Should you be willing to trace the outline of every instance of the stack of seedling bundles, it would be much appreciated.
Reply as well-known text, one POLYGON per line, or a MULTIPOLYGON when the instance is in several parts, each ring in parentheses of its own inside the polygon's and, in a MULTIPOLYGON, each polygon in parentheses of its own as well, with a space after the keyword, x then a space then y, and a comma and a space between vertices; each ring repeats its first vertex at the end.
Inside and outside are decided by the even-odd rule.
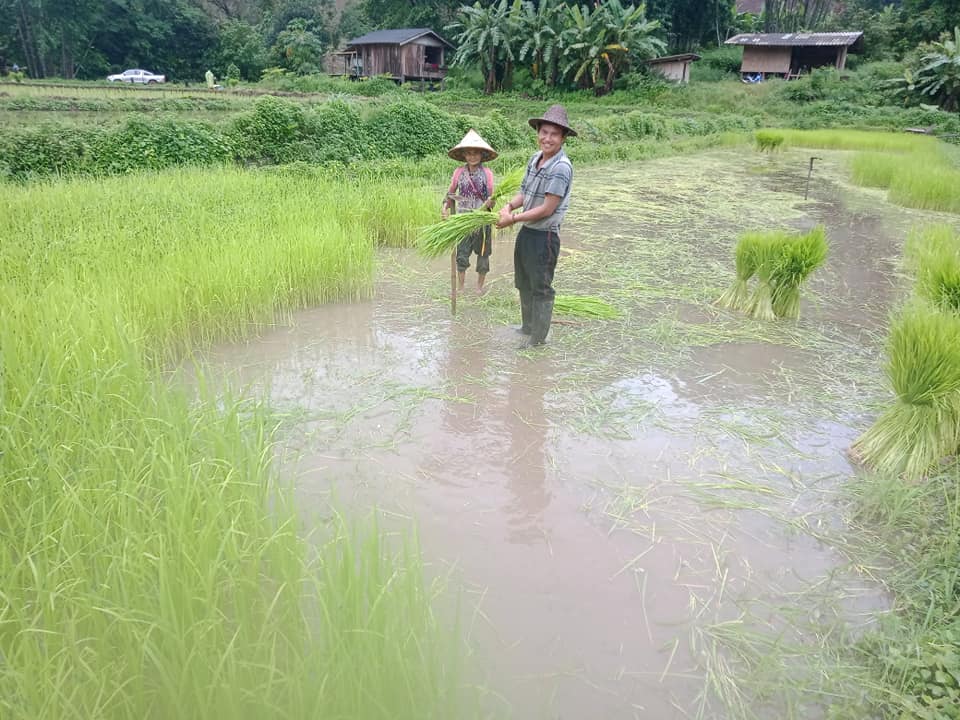
POLYGON ((740 310, 757 319, 798 318, 800 307, 800 288, 814 270, 824 263, 828 250, 825 231, 821 225, 804 234, 797 234, 784 231, 746 233, 739 238, 735 251, 736 280, 717 301, 719 306, 740 310), (749 282, 753 277, 757 278, 756 288, 750 293, 749 282))
POLYGON ((943 458, 955 454, 960 446, 960 239, 951 228, 931 228, 913 238, 908 248, 909 264, 915 275, 914 295, 893 322, 888 340, 886 374, 896 397, 895 401, 854 444, 853 451, 867 465, 881 472, 900 475, 912 481, 924 476, 943 458))
MULTIPOLYGON (((417 239, 417 245, 421 254, 427 257, 438 257, 453 251, 462 240, 476 230, 496 223, 499 214, 483 209, 469 212, 456 214, 442 221, 422 228, 417 239)), ((526 168, 519 168, 507 174, 496 184, 493 196, 494 206, 513 197, 519 191, 526 168)))

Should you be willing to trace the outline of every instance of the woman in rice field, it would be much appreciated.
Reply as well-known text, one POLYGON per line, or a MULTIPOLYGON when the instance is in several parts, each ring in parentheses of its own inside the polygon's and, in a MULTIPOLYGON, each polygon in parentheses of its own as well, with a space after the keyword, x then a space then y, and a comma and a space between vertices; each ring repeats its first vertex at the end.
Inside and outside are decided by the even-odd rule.
MULTIPOLYGON (((446 220, 453 205, 458 213, 467 212, 481 208, 489 210, 492 205, 492 197, 494 190, 493 172, 482 163, 496 158, 497 154, 480 135, 471 128, 457 146, 449 149, 448 156, 465 164, 454 171, 448 191, 441 208, 441 217, 446 220)), ((456 259, 458 268, 459 290, 463 291, 465 284, 465 273, 470 264, 471 254, 476 253, 477 289, 478 294, 483 294, 485 279, 490 267, 492 230, 489 225, 475 231, 462 240, 458 246, 456 259)))
POLYGON ((559 229, 569 204, 573 177, 572 164, 563 149, 564 139, 578 135, 570 126, 565 108, 561 105, 553 105, 541 117, 528 119, 530 126, 537 130, 539 150, 528 163, 520 191, 500 211, 497 227, 504 228, 519 222, 524 224, 516 239, 514 254, 515 285, 520 293, 522 324, 517 331, 529 337, 520 347, 542 345, 550 329, 555 293, 552 284, 560 247, 559 229), (522 207, 522 212, 512 212, 522 207))

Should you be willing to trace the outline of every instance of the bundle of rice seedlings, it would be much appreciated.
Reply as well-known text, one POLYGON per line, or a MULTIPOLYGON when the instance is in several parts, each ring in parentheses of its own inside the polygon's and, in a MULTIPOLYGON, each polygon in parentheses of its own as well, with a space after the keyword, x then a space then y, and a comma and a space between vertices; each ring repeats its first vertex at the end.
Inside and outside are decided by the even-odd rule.
POLYGON ((753 276, 757 269, 757 246, 762 241, 758 233, 746 233, 739 238, 734 252, 735 258, 736 278, 733 284, 717 299, 716 304, 722 307, 738 310, 745 310, 749 299, 748 282, 753 276))
POLYGON ((781 133, 768 130, 757 130, 754 136, 757 149, 762 152, 763 151, 773 152, 779 149, 785 143, 785 136, 781 133))
POLYGON ((800 287, 810 274, 825 262, 828 250, 825 228, 820 225, 803 235, 784 238, 780 246, 779 256, 772 269, 771 284, 773 290, 772 305, 777 317, 798 318, 800 309, 800 287))
POLYGON ((897 399, 853 445, 853 451, 869 466, 881 472, 905 476, 910 479, 919 478, 942 458, 955 452, 960 442, 960 317, 942 313, 924 303, 915 303, 904 311, 892 326, 888 343, 888 361, 885 370, 897 399))
POLYGON ((496 182, 493 198, 495 207, 503 202, 509 201, 520 189, 526 168, 520 167, 509 172, 496 182))
POLYGON ((772 279, 774 270, 779 260, 781 249, 788 236, 781 232, 757 234, 754 251, 755 255, 754 259, 758 281, 758 285, 744 307, 747 314, 756 319, 765 320, 773 320, 777 318, 773 308, 773 294, 772 279))
POLYGON ((913 241, 908 246, 916 272, 916 293, 944 312, 960 313, 960 239, 951 228, 944 226, 936 226, 925 230, 921 235, 919 241, 913 241))
POLYGON ((446 219, 422 228, 417 236, 417 246, 420 253, 427 257, 438 257, 451 252, 456 248, 460 241, 476 230, 495 223, 499 217, 496 213, 484 210, 476 210, 470 212, 453 215, 446 219))
POLYGON ((621 316, 621 312, 616 308, 600 298, 588 296, 556 295, 554 301, 554 310, 557 314, 570 315, 598 319, 613 319, 621 316))

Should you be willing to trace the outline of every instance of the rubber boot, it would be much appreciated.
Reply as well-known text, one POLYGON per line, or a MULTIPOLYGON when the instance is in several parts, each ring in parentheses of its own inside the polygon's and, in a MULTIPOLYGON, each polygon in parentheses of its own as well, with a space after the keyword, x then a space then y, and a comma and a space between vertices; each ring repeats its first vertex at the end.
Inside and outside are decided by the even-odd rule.
POLYGON ((552 316, 554 301, 551 297, 550 299, 537 299, 533 301, 532 310, 532 314, 531 333, 529 345, 534 346, 543 345, 549 332, 552 316))
POLYGON ((522 335, 530 335, 532 331, 532 296, 529 292, 520 291, 520 298, 522 321, 522 325, 515 330, 522 335))

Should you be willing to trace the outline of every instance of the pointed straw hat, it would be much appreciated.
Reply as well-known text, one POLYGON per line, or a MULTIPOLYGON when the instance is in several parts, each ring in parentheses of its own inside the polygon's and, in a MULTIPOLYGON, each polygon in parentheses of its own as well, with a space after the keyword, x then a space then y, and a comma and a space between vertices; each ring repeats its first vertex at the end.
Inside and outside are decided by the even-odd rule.
POLYGON ((482 161, 490 161, 496 158, 498 154, 476 131, 471 128, 457 145, 452 148, 448 151, 448 156, 464 163, 466 150, 480 150, 482 161))
POLYGON ((557 104, 552 106, 546 111, 542 117, 536 118, 530 118, 528 122, 530 126, 538 131, 541 123, 549 123, 560 127, 564 130, 565 136, 577 137, 577 133, 571 126, 570 128, 566 110, 562 105, 557 104))

